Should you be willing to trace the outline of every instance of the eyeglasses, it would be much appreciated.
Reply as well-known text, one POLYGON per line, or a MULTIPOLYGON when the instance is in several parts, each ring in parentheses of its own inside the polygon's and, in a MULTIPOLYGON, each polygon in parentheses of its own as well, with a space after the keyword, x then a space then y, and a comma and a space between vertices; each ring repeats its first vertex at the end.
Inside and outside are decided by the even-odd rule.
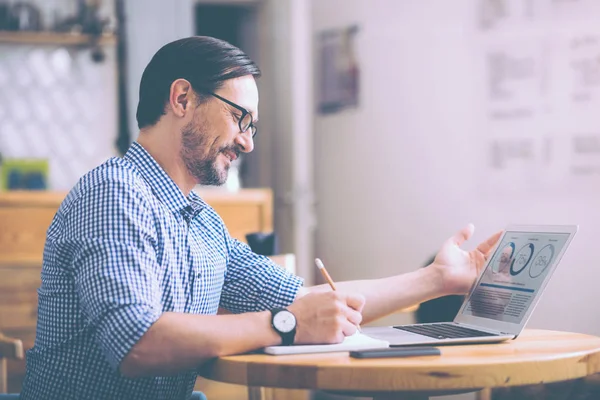
POLYGON ((242 114, 238 121, 240 132, 245 133, 249 129, 251 129, 252 139, 256 136, 257 132, 257 128, 254 124, 253 116, 244 108, 238 105, 233 102, 222 97, 214 93, 209 93, 213 96, 242 112, 242 114))

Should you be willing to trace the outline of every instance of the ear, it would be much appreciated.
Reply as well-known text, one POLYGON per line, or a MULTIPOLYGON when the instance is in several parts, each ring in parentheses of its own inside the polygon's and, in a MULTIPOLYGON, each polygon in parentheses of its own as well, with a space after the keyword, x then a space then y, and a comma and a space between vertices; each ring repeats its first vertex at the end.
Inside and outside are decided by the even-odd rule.
POLYGON ((184 117, 188 111, 192 108, 191 105, 193 99, 192 96, 193 91, 191 85, 188 80, 182 79, 176 79, 172 84, 170 89, 169 104, 172 111, 176 116, 180 117, 184 117))

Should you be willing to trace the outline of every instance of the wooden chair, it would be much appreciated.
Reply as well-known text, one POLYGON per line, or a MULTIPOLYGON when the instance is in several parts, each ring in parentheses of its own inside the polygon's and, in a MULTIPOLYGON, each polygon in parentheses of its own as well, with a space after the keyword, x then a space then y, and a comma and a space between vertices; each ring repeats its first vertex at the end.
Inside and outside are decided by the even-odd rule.
POLYGON ((7 359, 16 359, 21 360, 24 356, 23 345, 21 340, 6 337, 0 333, 0 394, 7 393, 8 389, 7 376, 7 359))

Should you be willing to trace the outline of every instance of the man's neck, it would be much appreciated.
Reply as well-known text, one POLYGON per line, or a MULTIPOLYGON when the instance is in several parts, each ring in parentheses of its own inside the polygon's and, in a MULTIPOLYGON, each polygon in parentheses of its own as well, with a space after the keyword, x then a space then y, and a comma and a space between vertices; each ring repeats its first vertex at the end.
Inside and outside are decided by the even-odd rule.
POLYGON ((159 134, 154 126, 142 131, 139 135, 137 141, 154 159, 174 182, 186 197, 187 197, 196 184, 195 180, 189 173, 182 161, 179 153, 180 143, 176 139, 164 140, 169 135, 159 134))

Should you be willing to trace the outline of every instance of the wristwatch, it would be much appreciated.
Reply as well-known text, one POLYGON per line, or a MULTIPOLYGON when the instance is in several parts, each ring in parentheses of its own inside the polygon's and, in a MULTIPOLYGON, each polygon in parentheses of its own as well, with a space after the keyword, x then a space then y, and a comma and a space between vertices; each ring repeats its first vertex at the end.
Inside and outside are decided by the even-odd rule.
POLYGON ((271 321, 273 329, 281 336, 282 340, 282 345, 286 346, 293 345, 296 332, 296 326, 297 322, 295 316, 288 309, 284 308, 276 308, 271 311, 272 317, 271 321))

